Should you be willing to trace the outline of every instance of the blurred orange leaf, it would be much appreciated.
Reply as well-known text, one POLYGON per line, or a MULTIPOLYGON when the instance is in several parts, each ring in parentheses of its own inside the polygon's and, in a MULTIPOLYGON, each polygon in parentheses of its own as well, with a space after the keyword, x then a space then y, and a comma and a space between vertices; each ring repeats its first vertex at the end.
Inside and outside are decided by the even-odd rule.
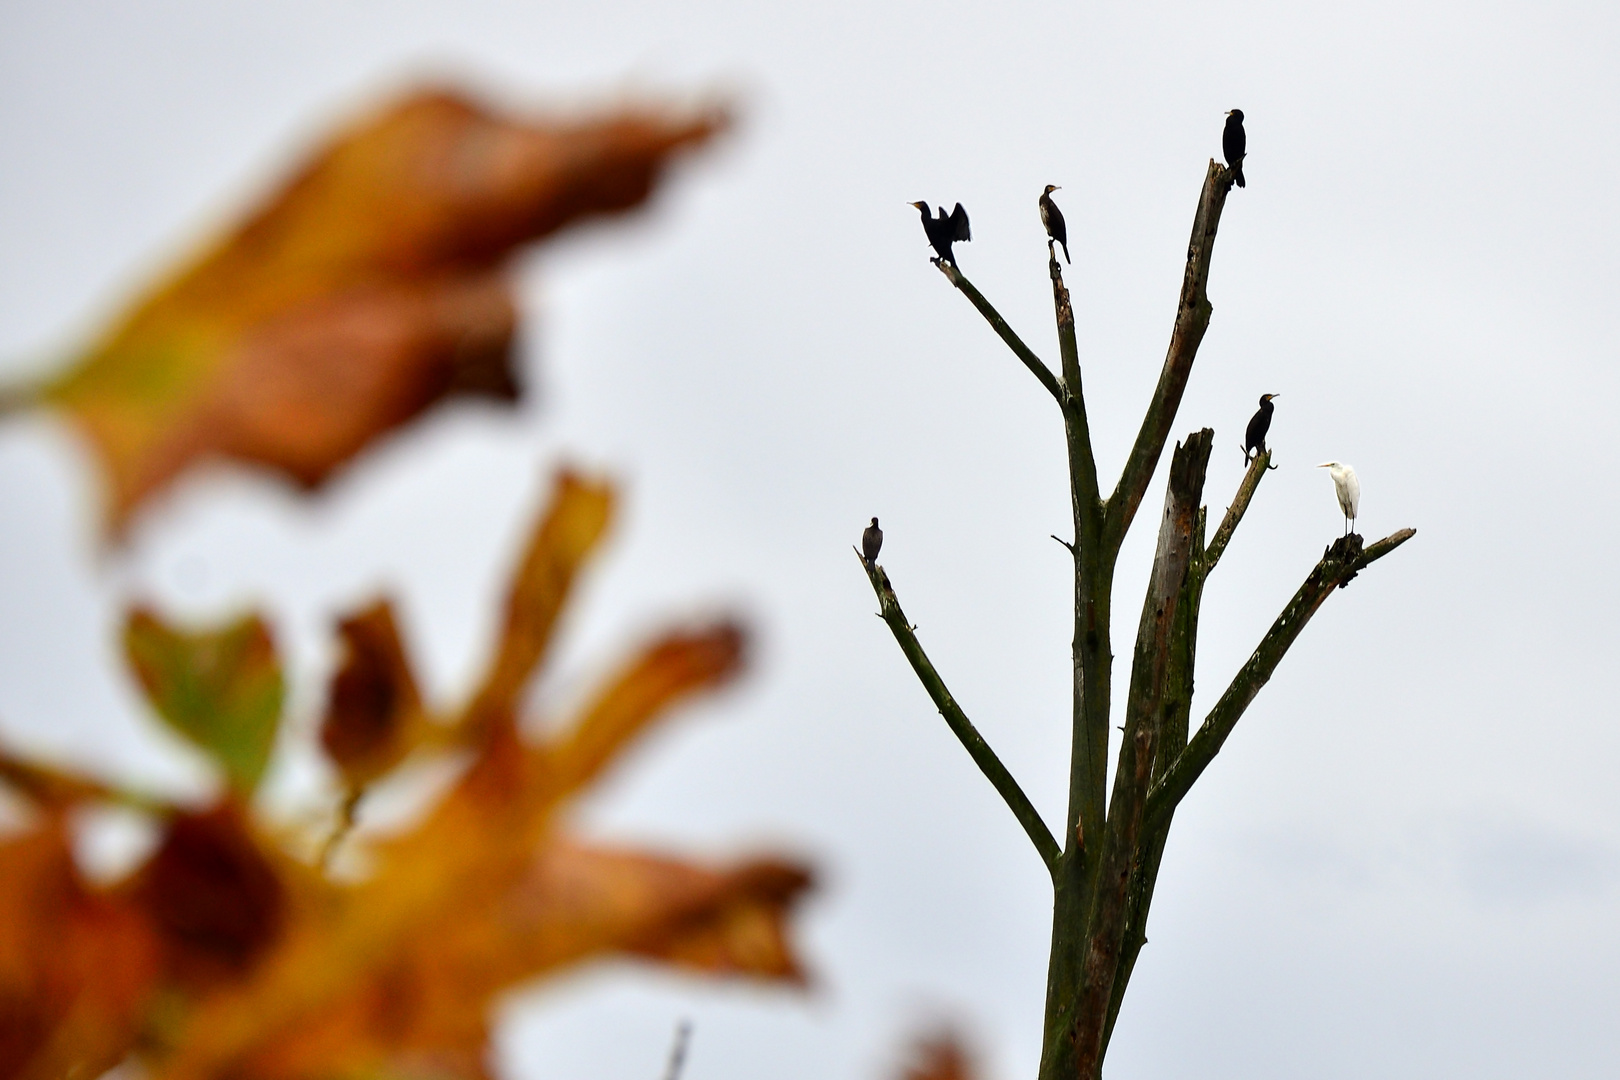
POLYGON ((158 972, 156 937, 139 911, 118 899, 93 892, 85 886, 74 864, 61 817, 55 814, 45 825, 0 843, 0 1076, 10 1080, 55 1080, 60 1077, 94 1077, 117 1064, 133 1046, 158 972))
POLYGON ((638 955, 717 975, 744 975, 802 981, 802 970, 787 941, 786 918, 811 879, 803 867, 767 860, 716 871, 642 853, 602 851, 559 841, 546 845, 511 888, 482 905, 473 903, 433 933, 418 935, 332 1004, 232 1060, 240 1075, 255 1077, 303 1077, 380 1072, 414 1062, 476 1062, 487 1044, 490 1000, 496 993, 574 963, 603 954, 638 955))
POLYGON ((236 790, 250 795, 269 760, 282 710, 284 687, 280 664, 267 627, 256 615, 248 615, 218 629, 188 632, 169 627, 148 609, 137 608, 127 620, 124 633, 125 655, 161 719, 216 760, 236 790))
POLYGON ((216 243, 140 299, 44 395, 88 433, 107 473, 109 526, 118 532, 141 503, 201 458, 220 456, 269 466, 311 488, 377 438, 455 393, 513 401, 519 394, 509 355, 517 315, 503 267, 513 250, 584 216, 625 210, 644 201, 673 153, 706 140, 725 123, 720 114, 633 110, 572 122, 537 122, 507 118, 454 92, 433 90, 414 94, 342 131, 216 243))
POLYGON ((525 976, 600 950, 625 951, 710 973, 768 976, 798 983, 806 976, 785 935, 785 916, 812 880, 803 866, 778 860, 755 860, 729 870, 711 870, 648 854, 599 850, 560 841, 548 848, 508 900, 508 965, 526 967, 525 976))
MULTIPOLYGON (((0 776, 38 804, 44 824, 0 852, 0 1063, 0 1078, 53 1075, 83 1061, 104 1069, 133 1048, 156 1080, 321 1080, 343 1076, 482 1077, 492 1000, 506 989, 601 955, 635 956, 712 976, 746 976, 802 985, 805 975, 790 938, 789 916, 812 880, 804 867, 778 858, 713 869, 660 855, 582 845, 566 836, 558 811, 674 705, 734 678, 746 653, 746 634, 731 620, 669 631, 633 654, 556 734, 535 744, 524 741, 516 712, 524 684, 544 658, 563 604, 610 521, 614 495, 606 485, 563 469, 516 568, 490 673, 458 718, 427 718, 389 604, 377 603, 338 625, 345 649, 320 737, 356 799, 414 748, 471 754, 466 770, 413 829, 369 845, 370 873, 359 881, 336 880, 290 858, 251 818, 241 782, 209 810, 155 809, 163 829, 155 852, 126 882, 102 897, 83 890, 61 834, 62 811, 76 802, 108 798, 110 788, 3 755, 0 776), (62 939, 61 919, 107 928, 67 962, 38 943, 62 939)), ((257 778, 271 744, 281 690, 268 633, 251 617, 214 632, 184 634, 137 610, 125 635, 131 660, 163 715, 218 756, 234 776, 257 778)))
MULTIPOLYGON (((269 630, 256 616, 202 631, 174 628, 145 608, 132 611, 123 632, 127 659, 161 718, 217 761, 230 785, 210 808, 181 808, 0 752, 0 778, 38 809, 26 832, 0 845, 0 1079, 94 1075, 126 1059, 152 1080, 329 1080, 411 1076, 483 1080, 492 1002, 504 990, 602 955, 632 956, 709 975, 804 983, 789 920, 811 877, 803 867, 775 857, 711 868, 656 854, 584 846, 566 835, 566 805, 677 704, 734 679, 747 653, 743 628, 729 620, 672 630, 632 655, 555 735, 528 740, 520 715, 525 687, 544 661, 573 586, 612 522, 610 486, 563 469, 512 573, 496 646, 465 707, 434 716, 425 705, 390 604, 380 601, 338 623, 342 653, 318 736, 344 787, 343 816, 317 861, 285 824, 265 823, 251 798, 275 748, 286 688, 269 630), (154 852, 122 882, 98 893, 81 882, 62 823, 76 805, 113 800, 146 812, 158 834, 154 852), (415 823, 386 838, 348 830, 371 788, 434 754, 461 771, 415 823), (344 837, 359 850, 341 875, 326 858, 344 837)), ((109 525, 118 530, 138 506, 198 460, 219 455, 270 466, 311 487, 374 440, 456 392, 515 398, 509 353, 516 315, 503 268, 515 248, 582 216, 625 209, 645 200, 668 158, 719 129, 717 116, 632 111, 574 124, 517 123, 446 92, 420 93, 339 135, 241 225, 133 307, 44 397, 87 431, 109 475, 109 525)))
POLYGON ((740 670, 747 643, 742 628, 730 621, 672 631, 652 641, 612 675, 559 733, 535 745, 524 742, 515 712, 521 689, 545 653, 563 602, 607 525, 613 501, 610 488, 564 469, 517 566, 491 671, 460 717, 439 723, 424 716, 388 605, 379 603, 339 625, 348 653, 335 680, 323 744, 358 748, 345 769, 357 791, 401 759, 390 741, 406 713, 420 747, 460 746, 472 756, 460 778, 413 829, 369 846, 372 873, 353 885, 326 881, 313 891, 271 877, 289 873, 264 852, 233 801, 202 815, 179 815, 131 890, 164 936, 170 981, 198 997, 164 1039, 174 1049, 154 1062, 163 1080, 272 1079, 431 1072, 447 1076, 479 1076, 492 998, 509 987, 600 955, 633 955, 712 975, 741 975, 800 984, 804 971, 791 945, 788 918, 811 879, 802 866, 772 858, 716 870, 646 853, 608 851, 575 843, 562 832, 557 810, 680 700, 727 683, 740 670), (336 737, 333 725, 351 724, 358 730, 336 737))
POLYGON ((613 511, 612 490, 565 469, 559 474, 549 510, 530 539, 509 589, 501 632, 494 657, 475 700, 469 708, 469 719, 477 724, 509 720, 519 692, 548 647, 554 626, 581 565, 609 527, 613 511))
POLYGON ((663 637, 613 677, 577 720, 563 735, 546 746, 548 782, 560 796, 587 784, 643 727, 688 693, 721 685, 741 669, 747 640, 741 625, 725 621, 710 627, 675 632, 663 637))
POLYGON ((917 1041, 902 1080, 973 1080, 977 1072, 969 1055, 959 1038, 949 1031, 941 1031, 917 1041))

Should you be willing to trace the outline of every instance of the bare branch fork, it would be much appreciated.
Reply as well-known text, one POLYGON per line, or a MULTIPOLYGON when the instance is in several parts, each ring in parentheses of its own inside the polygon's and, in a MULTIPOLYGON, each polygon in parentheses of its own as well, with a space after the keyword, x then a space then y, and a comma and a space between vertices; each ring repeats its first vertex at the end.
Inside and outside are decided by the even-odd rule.
POLYGON ((1227 737, 1305 626, 1332 593, 1415 534, 1408 528, 1367 546, 1354 533, 1331 544, 1194 734, 1189 727, 1202 593, 1272 463, 1269 451, 1252 460, 1226 513, 1207 544, 1203 489, 1214 433, 1205 427, 1174 447, 1157 547, 1132 657, 1129 691, 1111 795, 1107 783, 1112 666, 1111 627, 1112 582, 1118 555, 1163 452, 1213 309, 1206 294, 1216 234, 1233 177, 1212 160, 1200 193, 1174 325, 1160 377, 1118 481, 1105 499, 1100 491, 1086 411, 1071 301, 1056 258, 1048 253, 1061 363, 1055 375, 954 265, 936 261, 941 272, 962 292, 1058 404, 1065 424, 1073 517, 1074 542, 1057 537, 1074 559, 1073 721, 1069 797, 1064 829, 1055 839, 1025 794, 959 707, 918 642, 882 566, 862 560, 884 619, 941 714, 1030 837, 1054 883, 1054 907, 1040 1080, 1096 1080, 1140 949, 1165 842, 1176 808, 1221 749, 1227 737))

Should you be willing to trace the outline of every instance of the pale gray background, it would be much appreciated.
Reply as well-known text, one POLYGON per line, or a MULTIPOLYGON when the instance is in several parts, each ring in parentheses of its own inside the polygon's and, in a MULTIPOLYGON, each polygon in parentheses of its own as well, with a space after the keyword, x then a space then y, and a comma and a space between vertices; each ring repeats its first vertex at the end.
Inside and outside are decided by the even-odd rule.
MULTIPOLYGON (((884 517, 887 569, 952 689, 1052 821, 1063 811, 1068 648, 1067 509, 1059 420, 1047 397, 933 269, 909 200, 965 201, 975 227, 961 264, 1039 351, 1056 359, 1035 195, 1061 183, 1099 464, 1113 477, 1162 360, 1198 187, 1229 107, 1248 112, 1250 186, 1229 200, 1209 288, 1216 313, 1176 427, 1217 429, 1208 500, 1218 513, 1239 478, 1238 438, 1260 392, 1279 392, 1273 473, 1207 594, 1200 657, 1205 708, 1341 524, 1321 459, 1357 465, 1368 537, 1415 525, 1418 539, 1330 600, 1177 818, 1149 937, 1110 1060, 1114 1077, 1611 1077, 1620 1072, 1620 798, 1615 792, 1614 470, 1620 14, 1600 3, 759 4, 755 3, 75 3, 9 0, 0 9, 0 348, 12 376, 44 367, 339 116, 420 71, 460 74, 512 99, 544 103, 729 85, 749 103, 741 134, 678 175, 649 215, 572 235, 524 267, 528 361, 539 392, 519 416, 459 408, 368 457, 313 503, 243 471, 199 478, 139 523, 128 551, 98 555, 90 535, 95 473, 66 432, 42 419, 0 426, 0 734, 149 783, 198 784, 197 764, 152 734, 113 649, 117 614, 131 596, 204 617, 265 601, 296 666, 301 724, 317 703, 331 613, 386 586, 400 593, 414 655, 440 701, 462 692, 491 638, 493 599, 552 466, 565 455, 625 478, 628 512, 573 616, 566 653, 539 694, 572 694, 633 635, 679 613, 739 606, 761 631, 760 661, 745 685, 655 737, 587 808, 590 830, 706 855, 781 844, 818 859, 827 881, 803 925, 820 988, 808 998, 603 968, 514 1001, 498 1061, 511 1078, 656 1077, 677 1016, 696 1018, 689 1080, 890 1076, 904 1033, 940 1014, 963 1019, 999 1079, 1034 1073, 1048 929, 1048 886, 1027 841, 935 715, 884 627, 850 548, 870 514, 884 517)), ((1119 571, 1116 652, 1128 657, 1151 538, 1140 524, 1119 571)))

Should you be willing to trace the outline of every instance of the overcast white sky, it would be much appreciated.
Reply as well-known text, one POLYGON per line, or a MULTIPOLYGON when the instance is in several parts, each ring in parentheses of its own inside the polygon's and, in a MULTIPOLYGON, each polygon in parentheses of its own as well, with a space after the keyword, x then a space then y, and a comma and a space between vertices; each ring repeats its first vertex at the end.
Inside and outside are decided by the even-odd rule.
MULTIPOLYGON (((1329 601, 1176 818, 1145 949, 1109 1059, 1116 1078, 1612 1077, 1620 1073, 1620 876, 1613 488, 1620 280, 1620 8, 1596 3, 871 4, 410 2, 6 2, 0 13, 0 354, 8 374, 37 370, 114 312, 120 300, 346 111, 426 70, 539 104, 726 84, 744 93, 748 123, 724 148, 684 169, 648 215, 570 237, 525 265, 526 363, 539 392, 518 415, 453 410, 368 458, 313 503, 243 471, 199 479, 141 522, 127 551, 99 556, 89 536, 96 476, 69 433, 41 419, 0 426, 0 735, 153 783, 194 783, 198 769, 153 735, 112 648, 118 613, 136 595, 200 617, 264 602, 296 667, 303 724, 319 695, 332 613, 385 587, 401 596, 415 658, 440 700, 459 694, 488 644, 496 592, 552 467, 566 456, 624 478, 628 508, 542 694, 567 694, 662 618, 740 607, 762 632, 760 660, 745 685, 654 738, 584 813, 592 832, 707 855, 786 845, 826 869, 803 935, 821 986, 809 999, 606 968, 518 999, 500 1041, 501 1069, 521 1080, 644 1080, 657 1075, 677 1016, 697 1021, 689 1080, 886 1076, 909 1028, 940 1013, 966 1021, 996 1079, 1034 1074, 1049 927, 1048 884, 1022 833, 935 715, 885 628, 849 547, 874 513, 887 531, 883 562, 950 687, 1052 822, 1064 808, 1069 630, 1066 487, 1059 418, 1042 391, 930 265, 910 199, 966 203, 975 229, 961 266, 1039 351, 1056 361, 1036 194, 1060 183, 1099 464, 1115 474, 1162 361, 1198 188, 1228 108, 1247 112, 1249 187, 1229 199, 1208 290, 1216 309, 1176 429, 1216 428, 1207 499, 1217 513, 1238 481, 1240 433, 1261 391, 1281 393, 1271 439, 1278 462, 1205 596, 1199 717, 1341 525, 1322 459, 1355 463, 1368 538, 1413 525, 1419 537, 1329 601)), ((1128 658, 1151 542, 1149 513, 1120 565, 1115 652, 1128 658)))

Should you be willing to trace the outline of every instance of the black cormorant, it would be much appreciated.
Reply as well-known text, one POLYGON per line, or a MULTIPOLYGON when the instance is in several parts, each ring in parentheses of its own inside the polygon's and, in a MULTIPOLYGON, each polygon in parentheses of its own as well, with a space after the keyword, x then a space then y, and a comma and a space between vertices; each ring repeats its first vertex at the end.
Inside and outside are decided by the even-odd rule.
POLYGON ((1272 399, 1281 395, 1265 394, 1259 398, 1259 409, 1249 422, 1246 429, 1244 451, 1245 464, 1249 463, 1253 457, 1265 451, 1265 438, 1271 422, 1274 408, 1272 399))
POLYGON ((873 564, 879 553, 882 545, 883 535, 878 523, 878 517, 873 517, 869 526, 864 530, 862 538, 862 549, 864 558, 869 566, 873 564))
POLYGON ((1241 188, 1246 186, 1242 166, 1243 159, 1246 154, 1246 135, 1243 125, 1244 115, 1241 109, 1235 109, 1228 112, 1223 135, 1223 152, 1235 184, 1241 188))
POLYGON ((1039 199, 1039 207, 1041 219, 1049 236, 1049 245, 1053 241, 1062 246, 1066 263, 1070 261, 1066 243, 1066 224, 1062 213, 1050 197, 1053 191, 1061 189, 1057 186, 1047 185, 1039 199))
POLYGON ((956 262, 952 253, 952 244, 956 241, 972 241, 967 213, 959 201, 956 205, 954 211, 947 215, 943 207, 939 207, 937 218, 930 215, 928 205, 924 202, 912 202, 911 205, 920 211, 927 239, 942 260, 949 261, 955 267, 956 262))

